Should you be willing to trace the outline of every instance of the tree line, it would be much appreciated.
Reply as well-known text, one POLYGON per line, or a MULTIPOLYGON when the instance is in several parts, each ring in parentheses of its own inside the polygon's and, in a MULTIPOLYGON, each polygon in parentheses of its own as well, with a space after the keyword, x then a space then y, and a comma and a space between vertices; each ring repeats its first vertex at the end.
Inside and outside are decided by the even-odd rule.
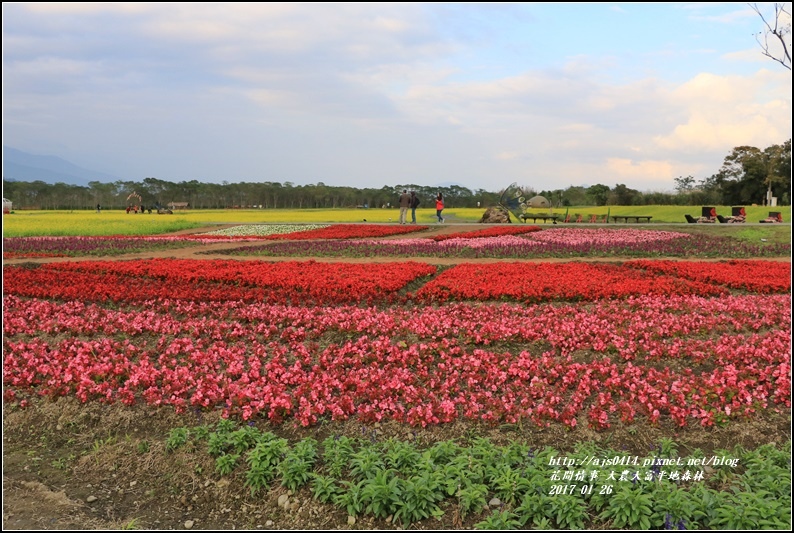
MULTIPOLYGON (((145 207, 166 206, 171 202, 187 202, 191 208, 206 209, 236 208, 289 209, 367 207, 372 208, 395 207, 402 190, 415 190, 422 203, 419 207, 434 207, 434 197, 441 191, 447 207, 487 207, 497 205, 502 191, 473 190, 459 186, 430 187, 409 183, 379 188, 359 188, 327 185, 321 182, 307 185, 273 182, 205 183, 193 180, 176 183, 147 176, 141 181, 91 182, 86 186, 61 183, 49 184, 42 181, 16 181, 3 179, 3 196, 12 200, 16 209, 95 209, 97 203, 105 209, 122 209, 142 202, 145 207), (133 193, 142 199, 130 198, 133 193)), ((526 196, 543 195, 555 206, 653 205, 764 205, 768 196, 775 196, 779 205, 790 205, 791 187, 791 138, 782 144, 761 149, 749 146, 736 147, 726 156, 722 168, 716 173, 699 181, 691 176, 674 178, 676 192, 642 192, 618 183, 612 187, 602 184, 543 190, 522 186, 526 196)))

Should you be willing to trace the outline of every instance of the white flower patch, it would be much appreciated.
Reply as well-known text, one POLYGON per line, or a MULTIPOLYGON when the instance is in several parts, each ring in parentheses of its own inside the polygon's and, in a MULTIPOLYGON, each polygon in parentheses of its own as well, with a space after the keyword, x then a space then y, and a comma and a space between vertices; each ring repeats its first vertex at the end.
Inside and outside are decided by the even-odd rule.
POLYGON ((279 234, 285 234, 313 230, 327 228, 329 224, 246 224, 204 233, 203 235, 212 235, 233 237, 260 236, 265 236, 279 234))

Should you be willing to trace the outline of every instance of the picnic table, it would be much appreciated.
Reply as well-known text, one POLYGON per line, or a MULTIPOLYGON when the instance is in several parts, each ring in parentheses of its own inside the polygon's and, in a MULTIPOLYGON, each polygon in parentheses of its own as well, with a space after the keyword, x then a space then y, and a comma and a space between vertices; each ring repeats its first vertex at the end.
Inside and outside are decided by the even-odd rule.
POLYGON ((555 225, 559 216, 559 215, 532 214, 524 213, 520 217, 525 223, 528 219, 532 219, 534 224, 538 219, 543 220, 544 224, 548 220, 552 221, 555 225))
POLYGON ((628 223, 632 218, 636 223, 640 223, 642 219, 646 222, 650 223, 652 216, 636 215, 613 215, 611 217, 615 223, 621 221, 628 223))

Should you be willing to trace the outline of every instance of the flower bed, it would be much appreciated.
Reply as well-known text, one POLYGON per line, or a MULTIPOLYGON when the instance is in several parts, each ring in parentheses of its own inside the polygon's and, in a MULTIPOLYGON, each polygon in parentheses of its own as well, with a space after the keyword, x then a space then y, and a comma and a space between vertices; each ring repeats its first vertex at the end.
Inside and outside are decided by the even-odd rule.
POLYGON ((330 225, 316 224, 249 224, 202 233, 179 235, 137 236, 29 237, 3 238, 4 259, 43 257, 77 257, 90 256, 99 257, 182 248, 190 246, 220 242, 258 241, 265 240, 350 239, 399 235, 427 230, 428 226, 409 226, 345 224, 330 225))
POLYGON ((683 280, 672 276, 660 275, 648 275, 635 269, 611 264, 566 263, 500 263, 487 265, 473 264, 461 264, 450 268, 422 287, 418 294, 420 298, 439 301, 476 299, 481 300, 507 299, 531 302, 555 300, 590 300, 651 294, 665 295, 684 294, 715 295, 726 294, 726 289, 700 282, 683 280))
POLYGON ((694 238, 688 234, 670 231, 650 230, 616 229, 599 228, 595 229, 579 228, 554 228, 532 235, 531 239, 543 242, 563 244, 570 246, 588 245, 589 246, 604 246, 628 245, 655 242, 673 241, 682 239, 687 240, 694 238))
POLYGON ((791 290, 791 266, 790 262, 768 261, 740 260, 710 263, 688 261, 684 262, 674 261, 650 261, 640 260, 627 263, 628 266, 639 268, 654 272, 668 273, 683 278, 710 283, 716 283, 733 288, 744 289, 755 292, 770 293, 786 292, 791 290))
POLYGON ((252 237, 269 237, 280 234, 289 234, 299 232, 319 230, 329 227, 329 224, 306 224, 302 225, 294 224, 249 224, 245 225, 239 225, 231 227, 193 235, 188 237, 201 239, 202 238, 217 238, 221 239, 227 237, 249 238, 252 237))
POLYGON ((473 231, 466 231, 447 234, 437 235, 431 238, 436 241, 442 241, 450 239, 464 238, 466 239, 488 237, 496 237, 506 235, 518 235, 536 232, 543 229, 539 226, 532 225, 528 226, 496 226, 473 231))
POLYGON ((651 295, 625 300, 602 300, 586 305, 447 304, 436 308, 403 306, 376 307, 248 304, 238 301, 216 303, 161 300, 157 306, 120 303, 116 309, 79 301, 55 302, 4 297, 4 381, 6 401, 23 401, 32 395, 53 396, 73 395, 83 400, 206 408, 222 407, 229 414, 247 419, 260 415, 277 423, 291 418, 307 426, 324 419, 395 420, 419 426, 465 419, 498 422, 530 420, 541 426, 555 421, 604 428, 618 420, 708 425, 778 407, 790 407, 791 304, 788 295, 750 295, 713 298, 672 295, 651 295))
POLYGON ((428 229, 428 226, 418 225, 377 225, 355 224, 337 224, 322 228, 300 231, 284 234, 275 234, 265 237, 271 240, 298 240, 321 239, 350 239, 374 237, 382 237, 394 235, 399 235, 423 231, 428 229))
MULTIPOLYGON (((342 519, 328 527, 345 527, 351 513, 366 527, 442 527, 446 529, 534 529, 675 528, 790 529, 790 497, 791 307, 789 262, 630 261, 623 264, 562 263, 485 266, 490 271, 435 267, 405 261, 391 266, 300 262, 149 260, 4 267, 3 321, 5 458, 17 480, 44 463, 28 451, 49 444, 41 481, 61 487, 66 470, 73 486, 105 487, 110 470, 131 487, 152 484, 128 509, 101 497, 97 504, 117 518, 110 527, 187 527, 180 503, 160 501, 162 490, 190 493, 202 485, 212 505, 193 509, 212 527, 253 525, 249 504, 257 506, 266 491, 291 489, 309 512, 330 510, 342 519), (632 466, 630 472, 613 461, 650 456, 670 459, 670 465, 632 466), (599 483, 579 482, 576 493, 565 493, 584 464, 599 483), (212 490, 217 482, 230 485, 223 495, 212 490), (486 506, 493 496, 502 502, 497 511, 486 506), (139 509, 155 510, 138 524, 139 509), (695 466, 677 467, 676 458, 695 466)), ((527 254, 576 254, 590 244, 533 240, 537 234, 443 240, 399 239, 406 254, 420 245, 435 254, 509 254, 521 247, 527 254)), ((697 250, 697 239, 602 244, 608 251, 677 248, 684 256, 697 250)), ((340 242, 309 241, 281 245, 335 246, 340 242)), ((258 237, 216 236, 231 241, 258 237)))
POLYGON ((196 244, 182 239, 175 239, 165 240, 142 237, 109 236, 111 237, 19 237, 3 239, 3 259, 43 257, 64 257, 107 256, 183 248, 196 244))
POLYGON ((374 264, 320 263, 312 261, 275 263, 256 262, 155 259, 140 261, 101 261, 47 264, 37 268, 5 267, 3 285, 5 293, 31 297, 85 300, 142 301, 160 298, 179 298, 200 301, 248 301, 287 302, 291 300, 329 302, 381 301, 392 298, 409 282, 435 272, 435 266, 409 262, 374 264))
POLYGON ((760 246, 727 238, 648 230, 626 230, 626 236, 621 235, 624 230, 563 228, 532 232, 524 236, 511 235, 471 238, 461 235, 454 238, 439 240, 421 238, 363 241, 349 240, 276 243, 268 246, 247 246, 224 251, 232 255, 357 257, 398 257, 523 258, 610 257, 731 257, 735 258, 754 257, 777 257, 790 255, 790 245, 760 246))

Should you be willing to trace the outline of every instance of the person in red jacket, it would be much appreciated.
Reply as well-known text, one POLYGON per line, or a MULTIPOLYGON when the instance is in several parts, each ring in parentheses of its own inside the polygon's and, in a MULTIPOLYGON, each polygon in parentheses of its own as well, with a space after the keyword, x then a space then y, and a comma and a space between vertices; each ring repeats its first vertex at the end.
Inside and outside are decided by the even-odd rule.
POLYGON ((443 198, 442 194, 439 192, 436 199, 436 209, 437 213, 438 223, 442 223, 445 221, 444 220, 441 215, 443 208, 444 210, 444 205, 443 198))

